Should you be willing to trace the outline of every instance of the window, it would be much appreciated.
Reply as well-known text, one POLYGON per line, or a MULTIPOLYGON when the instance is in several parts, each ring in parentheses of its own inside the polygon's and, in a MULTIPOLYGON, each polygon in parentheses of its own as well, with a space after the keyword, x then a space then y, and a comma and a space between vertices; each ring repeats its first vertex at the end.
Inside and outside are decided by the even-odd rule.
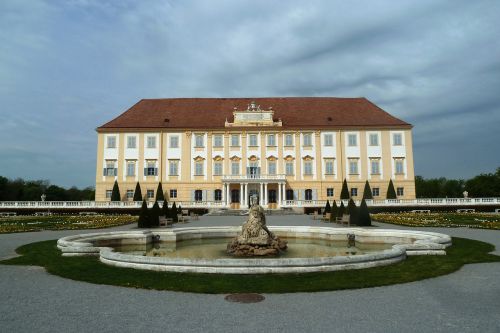
POLYGON ((286 134, 285 137, 285 146, 293 146, 293 134, 286 134))
POLYGON ((358 194, 358 189, 353 187, 352 189, 351 187, 351 197, 356 197, 358 194))
POLYGON ((312 163, 311 161, 307 161, 305 162, 304 163, 304 174, 307 175, 312 175, 313 171, 312 173, 312 163))
POLYGON ((127 161, 127 169, 126 176, 135 176, 135 162, 133 161, 127 161))
POLYGON ((402 144, 402 134, 400 133, 394 133, 393 136, 393 145, 396 146, 401 146, 402 144))
POLYGON ((222 162, 220 162, 216 161, 218 162, 214 162, 213 169, 213 174, 217 176, 223 175, 222 174, 222 162))
POLYGON ((292 162, 286 162, 285 165, 285 171, 286 175, 294 175, 294 163, 292 162))
POLYGON ((312 197, 312 190, 310 189, 306 189, 305 192, 305 200, 313 200, 312 197))
POLYGON ((372 189, 372 195, 373 197, 377 197, 380 196, 380 189, 377 187, 373 188, 372 189))
POLYGON ((195 201, 202 201, 203 199, 203 194, 202 190, 195 190, 194 197, 195 201))
POLYGON ((179 137, 177 136, 170 136, 170 148, 178 148, 179 146, 179 137))
POLYGON ((268 161, 268 174, 271 175, 275 175, 276 173, 276 162, 274 161, 268 161))
POLYGON ((157 174, 156 161, 147 161, 147 166, 145 169, 145 176, 157 176, 157 174))
POLYGON ((331 134, 325 134, 324 137, 324 146, 333 146, 333 135, 331 134))
POLYGON ((217 201, 222 201, 222 190, 218 189, 217 188, 214 192, 214 200, 217 201))
POLYGON ((371 170, 371 174, 374 175, 379 175, 380 173, 380 163, 379 159, 372 159, 370 160, 371 170))
POLYGON ((177 176, 178 174, 178 160, 170 160, 169 163, 169 176, 177 176))
POLYGON ((126 198, 129 200, 133 199, 134 194, 134 190, 127 190, 126 194, 126 198))
POLYGON ((107 148, 116 148, 116 136, 108 136, 107 139, 107 148))
POLYGON ((235 134, 234 134, 232 135, 231 136, 231 146, 236 146, 236 147, 240 145, 239 142, 239 135, 235 134))
POLYGON ((170 194, 170 198, 177 198, 177 189, 170 189, 169 194, 170 194))
POLYGON ((147 148, 156 148, 156 137, 154 136, 147 136, 147 148))
POLYGON ((369 145, 372 146, 377 146, 379 145, 378 140, 379 142, 378 138, 378 134, 373 134, 373 133, 369 135, 369 145))
POLYGON ((115 168, 115 163, 117 163, 113 160, 109 160, 107 161, 106 162, 106 168, 105 166, 103 175, 106 176, 117 176, 117 168, 115 168))
POLYGON ((275 134, 268 134, 267 139, 267 146, 276 146, 275 134))
POLYGON ((333 197, 334 195, 334 188, 328 188, 326 189, 327 197, 333 197))
POLYGON ((231 165, 231 174, 234 175, 239 175, 240 173, 239 168, 239 164, 241 163, 237 162, 232 162, 231 165))
POLYGON ((396 192, 397 196, 404 196, 404 188, 402 187, 397 187, 397 188, 396 192))
POLYGON ((199 162, 195 162, 195 175, 198 176, 202 176, 204 173, 204 169, 203 171, 204 162, 202 161, 197 161, 199 162))
POLYGON ((106 190, 106 198, 109 199, 112 197, 112 190, 106 190))
POLYGON ((136 137, 134 136, 127 136, 127 148, 131 149, 135 149, 136 147, 136 137))
POLYGON ((196 134, 195 137, 195 147, 204 147, 204 135, 202 134, 196 134))
POLYGON ((258 144, 257 135, 255 134, 250 134, 249 139, 249 146, 258 146, 258 144))
POLYGON ((356 159, 349 159, 349 174, 356 175, 358 174, 358 160, 356 159))
POLYGON ((395 162, 395 173, 398 174, 404 174, 404 168, 403 159, 396 159, 395 162))
POLYGON ((312 135, 310 134, 304 134, 303 137, 303 146, 312 146, 312 135))
POLYGON ((213 144, 214 147, 222 147, 223 145, 223 139, 222 135, 214 135, 213 144))
POLYGON ((287 189, 285 193, 286 199, 287 200, 294 200, 294 191, 291 189, 287 189))
POLYGON ((334 164, 332 159, 326 159, 325 162, 325 174, 328 175, 333 175, 334 173, 334 164))
POLYGON ((348 146, 357 146, 357 135, 355 134, 348 134, 348 146))
POLYGON ((147 198, 149 199, 153 199, 154 197, 154 190, 147 190, 147 198))

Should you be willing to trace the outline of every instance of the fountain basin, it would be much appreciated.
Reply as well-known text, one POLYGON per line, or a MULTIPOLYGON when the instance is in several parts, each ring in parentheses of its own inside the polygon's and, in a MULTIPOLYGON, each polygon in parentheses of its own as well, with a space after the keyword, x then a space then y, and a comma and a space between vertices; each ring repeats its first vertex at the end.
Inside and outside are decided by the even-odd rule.
POLYGON ((113 247, 128 245, 145 245, 156 241, 167 242, 180 242, 186 240, 222 238, 233 238, 241 231, 241 227, 203 227, 106 232, 68 236, 58 240, 58 247, 64 256, 74 256, 91 255, 98 256, 101 262, 113 266, 160 271, 202 273, 233 274, 299 273, 357 269, 388 265, 402 261, 409 255, 446 255, 445 248, 451 245, 451 239, 448 235, 430 232, 405 230, 294 226, 277 226, 268 228, 279 237, 290 238, 316 239, 347 242, 347 234, 354 234, 358 243, 392 244, 391 248, 377 252, 355 255, 328 257, 298 258, 232 258, 208 259, 153 257, 116 252, 113 247))

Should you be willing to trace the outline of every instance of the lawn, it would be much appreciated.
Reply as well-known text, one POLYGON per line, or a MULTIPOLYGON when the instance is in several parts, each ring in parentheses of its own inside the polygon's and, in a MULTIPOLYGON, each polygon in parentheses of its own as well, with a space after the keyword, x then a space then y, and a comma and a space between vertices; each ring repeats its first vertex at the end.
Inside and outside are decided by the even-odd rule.
POLYGON ((93 229, 102 228, 113 227, 137 222, 137 217, 128 215, 105 215, 83 216, 59 215, 54 215, 50 216, 24 216, 4 217, 0 218, 0 233, 29 232, 45 230, 93 229))
POLYGON ((500 230, 500 214, 482 213, 410 213, 384 213, 372 214, 372 220, 387 223, 415 227, 462 227, 500 230))
POLYGON ((54 240, 28 244, 16 249, 21 256, 0 262, 7 265, 31 265, 45 267, 49 273, 70 279, 99 284, 149 289, 209 293, 240 293, 245 292, 268 293, 303 292, 325 291, 346 289, 365 288, 411 282, 451 273, 461 268, 464 264, 500 261, 500 256, 488 254, 495 249, 493 245, 478 241, 460 238, 453 238, 453 245, 447 249, 447 256, 413 256, 402 262, 394 265, 358 270, 301 274, 221 275, 157 272, 114 267, 103 264, 95 257, 63 257, 57 248, 54 240))

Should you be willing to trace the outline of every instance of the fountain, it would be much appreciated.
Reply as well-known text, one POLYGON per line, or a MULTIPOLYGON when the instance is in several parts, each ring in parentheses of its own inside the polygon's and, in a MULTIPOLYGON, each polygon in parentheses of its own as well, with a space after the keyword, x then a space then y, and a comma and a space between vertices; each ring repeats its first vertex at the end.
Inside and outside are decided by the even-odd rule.
POLYGON ((249 211, 249 217, 242 227, 242 232, 227 245, 227 253, 234 256, 239 257, 264 256, 276 256, 278 255, 287 248, 287 242, 282 240, 271 232, 266 225, 264 210, 258 203, 258 197, 254 195, 251 198, 251 207, 249 211))

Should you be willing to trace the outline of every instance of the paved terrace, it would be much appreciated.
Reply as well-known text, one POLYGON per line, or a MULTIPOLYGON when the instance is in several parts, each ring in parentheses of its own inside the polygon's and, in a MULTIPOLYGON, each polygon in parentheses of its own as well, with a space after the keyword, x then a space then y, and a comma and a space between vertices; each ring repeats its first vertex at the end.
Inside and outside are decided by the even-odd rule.
MULTIPOLYGON (((224 295, 210 295, 161 291, 140 290, 119 287, 98 285, 69 280, 48 274, 40 267, 0 266, 0 332, 181 332, 193 331, 198 332, 252 332, 256 331, 277 332, 500 332, 499 310, 500 306, 500 263, 467 265, 457 272, 449 275, 417 282, 378 288, 328 292, 284 294, 265 294, 266 299, 262 303, 247 304, 231 303, 224 300, 224 295)), ((87 231, 48 231, 44 232, 0 235, 0 258, 13 256, 15 248, 26 243, 57 238, 87 231)), ((424 228, 424 230, 447 233, 451 235, 481 240, 495 244, 496 254, 500 254, 500 231, 469 229, 424 228)), ((304 215, 293 216, 268 216, 268 225, 321 225, 304 215)), ((245 217, 201 217, 199 221, 194 221, 184 226, 209 225, 241 225, 245 217)), ((118 230, 129 229, 135 226, 124 226, 113 229, 118 230)), ((376 223, 381 227, 396 228, 395 226, 376 223)))

